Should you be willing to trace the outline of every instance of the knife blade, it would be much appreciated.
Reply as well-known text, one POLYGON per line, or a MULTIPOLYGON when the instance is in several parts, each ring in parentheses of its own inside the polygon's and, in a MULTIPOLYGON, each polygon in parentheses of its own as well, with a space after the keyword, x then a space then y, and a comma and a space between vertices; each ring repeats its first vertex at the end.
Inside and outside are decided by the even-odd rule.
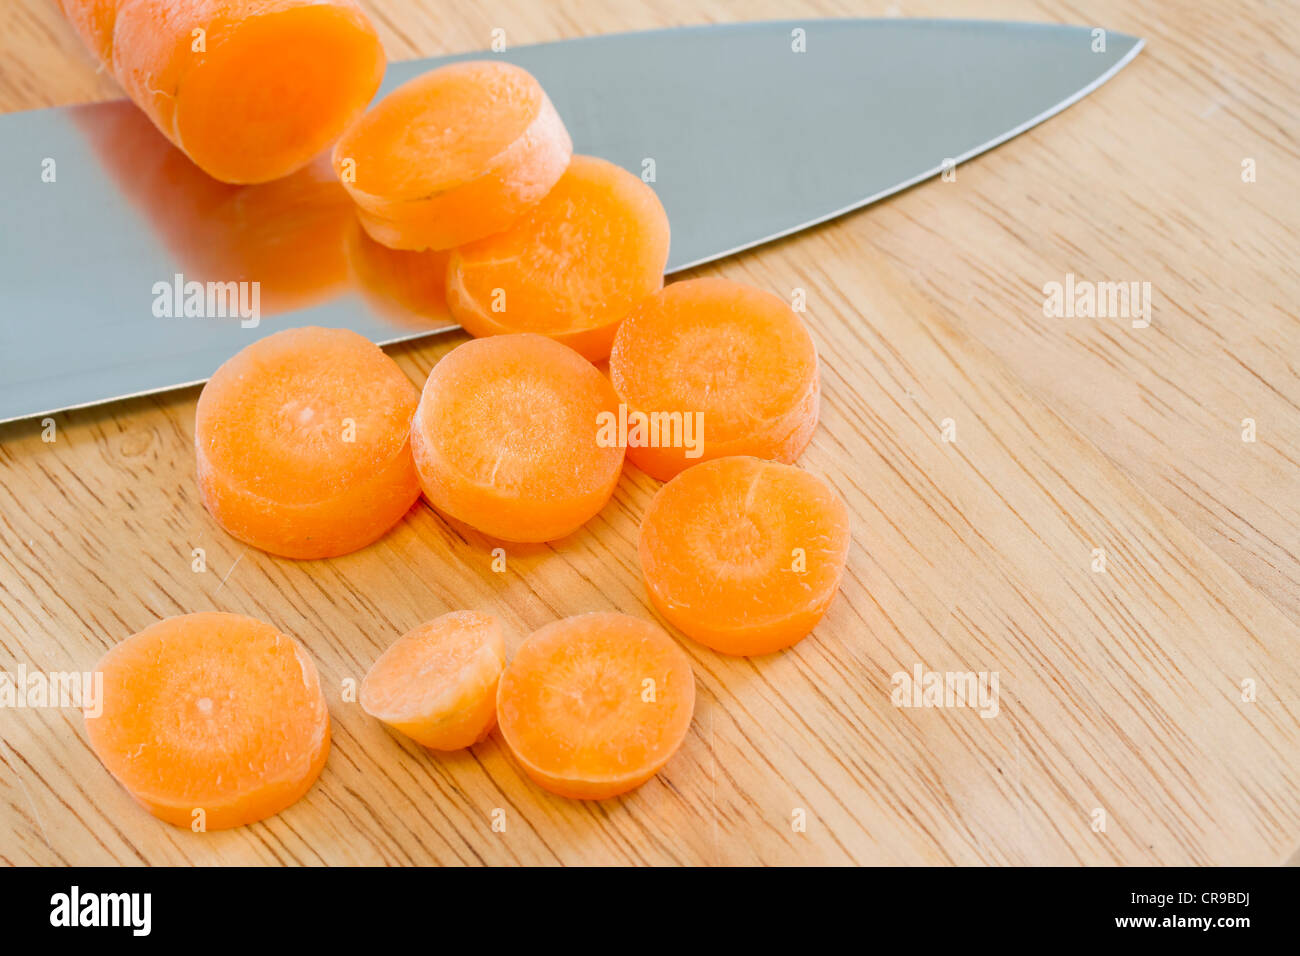
MULTIPOLYGON (((956 20, 816 20, 699 26, 575 39, 511 49, 390 64, 380 95, 435 65, 494 55, 529 69, 546 88, 572 135, 576 151, 609 158, 652 183, 667 210, 673 232, 668 272, 680 271, 815 225, 892 194, 999 144, 1073 104, 1115 74, 1141 50, 1141 39, 1088 27, 956 20)), ((435 266, 369 243, 323 161, 275 184, 239 187, 214 182, 189 164, 128 102, 27 111, 0 117, 0 202, 6 221, 0 237, 0 422, 196 384, 247 343, 286 326, 310 324, 351 328, 384 345, 455 327, 439 301, 435 266), (242 283, 256 291, 257 318, 184 315, 189 284, 242 283)))

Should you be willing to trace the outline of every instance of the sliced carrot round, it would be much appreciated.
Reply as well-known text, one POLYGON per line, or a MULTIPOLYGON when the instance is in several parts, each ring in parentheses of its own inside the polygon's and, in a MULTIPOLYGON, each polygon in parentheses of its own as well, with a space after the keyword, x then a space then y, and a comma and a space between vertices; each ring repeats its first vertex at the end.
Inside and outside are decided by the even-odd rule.
POLYGON ((366 15, 350 0, 118 0, 111 39, 111 57, 106 57, 99 31, 106 21, 96 0, 62 0, 89 46, 104 58, 129 96, 145 111, 162 132, 213 178, 236 183, 266 182, 297 170, 326 148, 365 107, 381 83, 385 65, 384 51, 366 15))
POLYGON ((651 622, 616 613, 591 613, 559 620, 538 630, 523 642, 501 679, 496 706, 503 739, 528 775, 546 790, 575 799, 605 799, 636 788, 656 774, 679 748, 689 729, 695 701, 694 677, 688 656, 672 638, 651 622))
POLYGON ((426 383, 411 429, 411 444, 423 492, 437 510, 492 537, 515 542, 540 542, 558 539, 578 529, 607 503, 620 476, 624 454, 621 445, 598 441, 602 416, 616 416, 617 398, 605 377, 572 349, 539 335, 517 334, 468 341, 452 350, 434 367, 426 383))
POLYGON ((466 748, 486 737, 496 723, 496 688, 506 661, 506 647, 500 624, 494 616, 472 611, 452 612, 419 626, 402 636, 377 659, 362 683, 359 697, 363 710, 425 746, 439 751, 466 748))
POLYGON ((238 614, 196 613, 162 620, 113 647, 95 668, 103 678, 102 706, 85 713, 90 746, 109 772, 152 814, 176 826, 221 829, 259 821, 288 807, 308 791, 325 764, 330 738, 329 716, 316 668, 300 644, 268 624, 238 614))
POLYGON ((626 408, 630 424, 636 418, 680 422, 689 416, 696 429, 693 434, 680 425, 646 430, 645 435, 660 434, 658 445, 640 441, 630 427, 627 456, 639 469, 664 481, 702 460, 744 454, 788 463, 794 461, 810 441, 819 415, 819 378, 816 351, 811 337, 788 304, 773 294, 725 279, 703 278, 669 284, 629 313, 615 337, 609 365, 611 379, 626 408), (663 432, 702 435, 702 442, 665 441, 663 432))
POLYGON ((409 426, 420 394, 392 360, 365 338, 348 330, 306 327, 278 332, 246 347, 221 366, 201 392, 196 412, 195 435, 200 493, 204 504, 224 529, 244 542, 271 553, 294 558, 317 558, 344 554, 373 542, 401 519, 420 494, 409 442, 409 426))
POLYGON ((501 61, 465 61, 440 67, 403 84, 362 117, 337 143, 333 153, 335 169, 358 205, 359 216, 368 233, 379 242, 398 249, 445 249, 487 236, 506 228, 556 184, 568 163, 573 145, 555 108, 536 79, 524 69, 501 61))
POLYGON ((791 645, 806 636, 820 620, 838 589, 851 536, 847 508, 835 491, 815 476, 792 466, 746 457, 729 457, 689 468, 659 489, 642 520, 639 549, 642 572, 652 602, 666 620, 692 638, 716 650, 733 655, 762 655, 791 645))
POLYGON ((509 229, 454 250, 447 272, 447 303, 454 317, 471 335, 482 336, 514 332, 533 332, 557 339, 593 362, 607 358, 619 323, 632 307, 662 286, 669 245, 669 222, 655 192, 639 178, 613 164, 593 157, 575 156, 555 187, 509 229))

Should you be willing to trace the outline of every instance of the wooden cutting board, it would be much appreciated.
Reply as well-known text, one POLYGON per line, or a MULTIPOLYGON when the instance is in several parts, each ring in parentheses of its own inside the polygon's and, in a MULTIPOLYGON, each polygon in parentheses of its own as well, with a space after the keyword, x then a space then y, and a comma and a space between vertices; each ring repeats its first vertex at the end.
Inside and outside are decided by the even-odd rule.
MULTIPOLYGON (((219 530, 197 502, 191 466, 195 389, 57 416, 57 441, 44 443, 39 422, 0 427, 0 668, 88 669, 108 646, 163 616, 211 608, 263 617, 305 641, 318 662, 331 704, 335 747, 318 785, 287 813, 240 830, 198 835, 162 824, 138 809, 92 756, 76 711, 0 710, 0 859, 8 863, 1009 863, 1013 864, 1282 863, 1300 846, 1300 300, 1296 120, 1300 113, 1300 35, 1286 4, 1211 5, 1100 0, 1085 15, 1149 42, 1134 64, 1077 106, 958 171, 836 222, 699 271, 754 283, 784 296, 803 288, 823 367, 823 422, 802 464, 838 487, 854 514, 853 548, 842 591, 818 632, 788 652, 760 660, 726 659, 688 642, 700 689, 692 733, 665 773, 630 796, 594 806, 551 797, 524 780, 497 740, 439 758, 390 735, 342 694, 399 632, 454 607, 498 612, 518 639, 560 615, 611 608, 649 617, 634 558, 637 522, 657 484, 629 468, 610 506, 581 533, 552 547, 510 550, 506 572, 494 573, 487 542, 451 529, 423 504, 378 545, 338 560, 294 564, 245 548, 219 530), (1044 317, 1044 286, 1071 273, 1081 280, 1151 282, 1153 321, 1044 317), (999 672, 1000 712, 893 706, 890 676, 915 669, 999 672), (192 571, 192 549, 206 549, 207 571, 192 571)), ((1084 12, 1061 0, 903 3, 764 0, 657 3, 373 0, 369 5, 392 59, 484 48, 498 26, 513 44, 690 22, 835 15, 963 16, 1077 22, 1084 12)), ((47 0, 7 0, 0 12, 0 109, 14 110, 115 96, 47 0)), ((393 352, 415 381, 463 337, 457 333, 393 352)))

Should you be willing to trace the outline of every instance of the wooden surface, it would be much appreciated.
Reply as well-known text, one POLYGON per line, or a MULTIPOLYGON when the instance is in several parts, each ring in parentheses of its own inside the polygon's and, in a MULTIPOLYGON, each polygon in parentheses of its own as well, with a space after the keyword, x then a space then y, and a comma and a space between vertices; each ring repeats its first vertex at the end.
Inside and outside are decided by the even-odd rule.
MULTIPOLYGON (((823 367, 823 423, 802 464, 840 489, 854 513, 853 547, 842 591, 818 632, 787 653, 755 661, 725 659, 689 642, 700 697, 690 737, 664 774, 629 797, 593 806, 550 797, 523 780, 497 740, 441 758, 392 737, 341 694, 400 631, 455 607, 497 611, 518 639, 559 615, 609 608, 649 616, 633 551, 638 518, 657 484, 629 468, 610 506, 582 532, 553 547, 512 550, 506 574, 492 573, 487 542, 452 530, 423 504, 377 546, 338 560, 295 564, 246 549, 220 531, 197 502, 192 472, 193 390, 58 416, 58 441, 43 444, 37 423, 0 427, 0 667, 88 669, 109 645, 165 615, 215 608, 264 617, 303 640, 317 659, 330 701, 335 745, 320 781, 300 804, 264 824, 208 835, 170 828, 138 810, 92 756, 74 710, 0 711, 0 858, 9 863, 1245 863, 1285 862, 1300 845, 1300 342, 1297 6, 1285 3, 980 2, 475 2, 369 2, 391 59, 482 48, 498 26, 513 44, 679 23, 824 15, 968 16, 1100 24, 1147 38, 1139 59, 1077 107, 959 169, 956 182, 932 182, 829 225, 704 269, 786 294, 803 287, 823 367), (927 670, 998 671, 1002 706, 994 720, 963 709, 898 709, 890 701, 890 676, 922 664, 927 670), (1127 319, 1044 318, 1042 286, 1071 272, 1088 281, 1150 281, 1152 325, 1136 330, 1127 319), (192 548, 206 548, 208 572, 191 571, 192 548), (1242 182, 1243 159, 1255 160, 1256 182, 1242 182), (1256 422, 1257 441, 1242 441, 1245 418, 1256 422)), ((11 110, 114 96, 46 0, 7 0, 0 8, 0 108, 11 110)), ((394 352, 417 382, 462 336, 458 333, 394 352)))

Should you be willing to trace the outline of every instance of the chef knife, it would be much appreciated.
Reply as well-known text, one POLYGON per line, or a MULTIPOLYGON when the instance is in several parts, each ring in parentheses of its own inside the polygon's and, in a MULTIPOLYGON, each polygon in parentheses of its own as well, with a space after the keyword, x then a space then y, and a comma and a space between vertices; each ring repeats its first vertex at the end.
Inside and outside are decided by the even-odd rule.
MULTIPOLYGON (((701 26, 583 38, 483 53, 391 63, 379 96, 435 65, 473 57, 499 57, 529 69, 546 88, 572 135, 575 151, 604 157, 639 175, 656 189, 670 217, 672 236, 668 272, 676 272, 812 226, 906 188, 1014 137, 1088 94, 1128 63, 1143 46, 1138 38, 1091 27, 953 20, 813 20, 701 26)), ((375 294, 367 278, 385 259, 338 209, 335 185, 309 173, 269 186, 237 187, 216 183, 193 168, 124 101, 0 115, 0 422, 198 383, 247 343, 287 326, 311 324, 354 329, 382 345, 453 327, 445 312, 424 314, 391 288, 375 294), (186 315, 186 290, 233 282, 255 292, 235 316, 186 315)))

